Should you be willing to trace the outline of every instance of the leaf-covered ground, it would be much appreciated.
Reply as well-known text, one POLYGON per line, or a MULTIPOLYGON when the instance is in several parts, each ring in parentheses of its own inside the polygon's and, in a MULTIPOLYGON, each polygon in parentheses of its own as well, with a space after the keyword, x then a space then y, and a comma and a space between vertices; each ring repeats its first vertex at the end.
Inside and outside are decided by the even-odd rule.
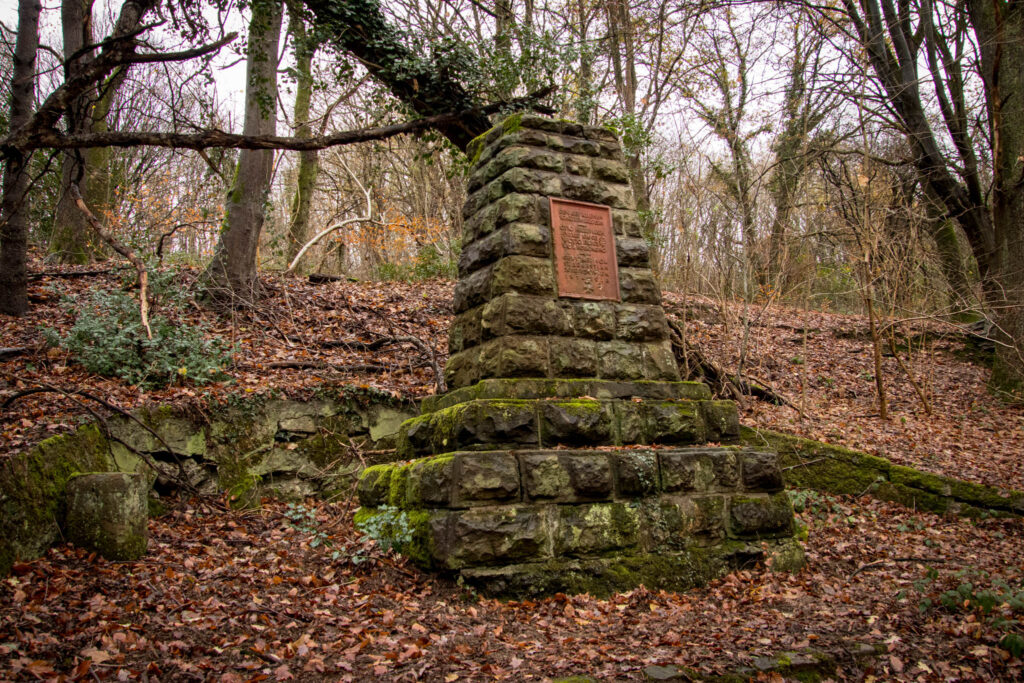
MULTIPOLYGON (((331 545, 311 547, 320 535, 296 528, 276 503, 254 513, 227 512, 211 501, 180 503, 167 516, 151 521, 151 552, 142 562, 114 564, 62 546, 0 583, 0 679, 265 680, 290 679, 535 680, 580 674, 611 680, 640 680, 649 665, 686 665, 704 673, 725 673, 784 651, 824 651, 840 662, 837 678, 890 680, 1018 680, 1022 662, 1009 654, 1018 633, 1024 556, 1021 520, 960 520, 922 514, 868 499, 838 499, 797 491, 809 531, 807 568, 795 576, 740 571, 701 591, 680 595, 636 591, 604 601, 582 596, 512 604, 484 600, 423 575, 356 536, 344 503, 317 507, 318 531, 330 535, 331 545)), ((712 359, 734 371, 743 352, 745 370, 787 397, 798 409, 749 400, 740 411, 744 422, 862 449, 913 467, 998 486, 1024 489, 1024 408, 1005 405, 985 390, 987 370, 965 359, 965 336, 938 322, 922 321, 900 326, 901 359, 932 403, 927 415, 907 376, 891 355, 883 360, 892 417, 877 418, 870 342, 864 317, 751 306, 745 331, 742 307, 665 295, 669 315, 685 319, 688 334, 712 359)), ((78 278, 39 278, 32 287, 36 305, 27 319, 0 318, 0 404, 19 391, 41 385, 87 390, 125 409, 145 403, 187 403, 218 395, 276 390, 297 394, 323 383, 350 382, 417 397, 434 391, 434 364, 444 365, 453 284, 449 282, 308 284, 305 280, 269 278, 270 293, 258 309, 219 316, 195 305, 188 312, 239 346, 227 381, 199 388, 188 384, 150 392, 86 372, 61 351, 40 347, 42 325, 66 331, 74 321, 57 296, 101 286, 121 287, 118 273, 78 278), (341 341, 372 342, 383 337, 416 337, 427 347, 404 341, 372 351, 336 345, 341 341)), ((0 452, 9 455, 91 417, 82 405, 56 393, 20 397, 0 412, 0 452)))
POLYGON ((808 566, 797 575, 779 575, 760 570, 736 572, 702 590, 679 594, 638 590, 603 600, 582 596, 505 603, 480 598, 449 583, 425 576, 356 536, 344 504, 320 505, 316 529, 298 530, 281 504, 268 502, 258 513, 227 512, 185 504, 151 523, 150 552, 142 562, 110 563, 68 546, 53 548, 44 559, 18 567, 0 590, 0 678, 103 680, 411 680, 444 681, 538 680, 584 674, 602 680, 642 680, 647 666, 684 665, 704 674, 727 673, 783 652, 825 652, 837 660, 839 680, 1016 680, 1023 664, 998 646, 1020 615, 1000 600, 987 615, 962 598, 942 607, 943 593, 971 583, 971 596, 1003 581, 1020 591, 1024 561, 1020 544, 1022 521, 945 519, 874 501, 809 495, 801 519, 809 527, 808 566), (328 533, 329 544, 314 543, 328 533))

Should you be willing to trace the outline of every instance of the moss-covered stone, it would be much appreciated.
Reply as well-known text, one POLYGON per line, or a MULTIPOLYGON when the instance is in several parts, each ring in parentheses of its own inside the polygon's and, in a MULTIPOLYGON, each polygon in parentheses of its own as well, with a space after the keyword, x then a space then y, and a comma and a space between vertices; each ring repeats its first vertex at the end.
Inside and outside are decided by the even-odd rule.
POLYGON ((786 485, 795 488, 806 488, 840 494, 864 495, 868 494, 918 509, 941 513, 952 512, 973 516, 983 513, 1024 515, 1024 492, 1015 491, 1001 492, 993 488, 896 465, 882 458, 842 447, 766 430, 742 429, 742 442, 761 449, 768 447, 778 452, 786 485))
POLYGON ((70 434, 54 436, 41 442, 28 452, 5 458, 0 462, 0 575, 6 575, 15 561, 29 560, 39 556, 60 536, 58 521, 63 514, 65 487, 70 478, 83 472, 110 471, 114 466, 107 442, 96 425, 87 425, 70 434))
POLYGON ((148 509, 147 498, 148 484, 143 474, 109 473, 86 474, 73 477, 67 483, 67 504, 65 518, 62 526, 66 538, 75 545, 100 554, 108 560, 133 560, 144 556, 148 543, 148 509))

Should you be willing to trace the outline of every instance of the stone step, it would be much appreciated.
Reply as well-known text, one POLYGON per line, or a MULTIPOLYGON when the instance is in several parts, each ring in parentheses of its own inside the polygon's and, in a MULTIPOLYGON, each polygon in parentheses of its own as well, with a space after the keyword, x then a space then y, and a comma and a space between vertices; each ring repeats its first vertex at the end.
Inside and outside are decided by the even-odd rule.
POLYGON ((493 594, 542 594, 557 590, 609 592, 659 580, 658 586, 681 589, 699 585, 746 562, 774 557, 788 569, 799 563, 800 550, 793 540, 795 526, 792 507, 782 488, 782 475, 774 454, 739 448, 629 448, 570 450, 548 449, 455 452, 399 464, 379 465, 366 469, 357 487, 361 506, 356 523, 386 536, 388 527, 407 530, 399 549, 425 568, 457 573, 493 594), (602 570, 587 580, 586 572, 602 570))
POLYGON ((641 444, 692 445, 710 442, 734 442, 740 433, 737 409, 731 401, 676 399, 665 400, 632 398, 588 399, 476 399, 462 402, 407 421, 400 428, 397 450, 398 457, 405 458, 462 450, 491 450, 507 448, 542 448, 560 446, 603 446, 641 444))

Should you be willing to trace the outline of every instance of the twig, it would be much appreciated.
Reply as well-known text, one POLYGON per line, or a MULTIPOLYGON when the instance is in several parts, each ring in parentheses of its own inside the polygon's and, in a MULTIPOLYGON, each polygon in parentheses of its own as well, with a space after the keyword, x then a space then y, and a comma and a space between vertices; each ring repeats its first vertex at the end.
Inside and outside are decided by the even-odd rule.
POLYGON ((862 572, 882 565, 886 563, 904 563, 908 562, 923 563, 944 563, 948 560, 942 558, 910 557, 902 557, 898 558, 888 558, 871 562, 860 567, 851 574, 851 578, 862 572))
POLYGON ((77 183, 72 183, 69 188, 70 193, 80 211, 85 215, 87 221, 96 233, 110 246, 118 253, 129 260, 136 267, 140 289, 140 314, 142 323, 146 331, 148 339, 152 339, 152 332, 149 322, 148 285, 148 273, 144 262, 137 256, 133 250, 122 244, 111 234, 105 230, 102 224, 91 211, 84 201, 78 187, 77 183))
POLYGON ((800 467, 805 467, 813 464, 818 462, 826 460, 828 458, 822 457, 811 460, 782 468, 781 467, 781 471, 786 471, 794 469, 800 467))
POLYGON ((274 369, 329 369, 344 372, 385 372, 389 369, 387 367, 375 364, 352 364, 332 363, 324 361, 314 361, 286 360, 266 363, 262 367, 274 369))

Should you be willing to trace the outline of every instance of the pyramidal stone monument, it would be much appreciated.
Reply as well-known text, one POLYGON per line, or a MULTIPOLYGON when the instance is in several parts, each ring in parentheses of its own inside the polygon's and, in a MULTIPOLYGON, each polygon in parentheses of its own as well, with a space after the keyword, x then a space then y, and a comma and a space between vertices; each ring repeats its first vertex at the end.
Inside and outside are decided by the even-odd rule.
POLYGON ((486 594, 511 597, 559 592, 605 594, 638 586, 682 590, 761 560, 782 571, 800 567, 803 556, 775 454, 740 448, 738 413, 733 402, 713 400, 705 384, 681 381, 669 338, 669 328, 632 197, 620 144, 610 130, 527 115, 514 115, 469 145, 473 168, 470 180, 446 376, 450 391, 424 400, 422 415, 402 424, 397 455, 410 462, 370 466, 359 478, 357 524, 400 536, 401 551, 423 568, 457 576, 486 594))

